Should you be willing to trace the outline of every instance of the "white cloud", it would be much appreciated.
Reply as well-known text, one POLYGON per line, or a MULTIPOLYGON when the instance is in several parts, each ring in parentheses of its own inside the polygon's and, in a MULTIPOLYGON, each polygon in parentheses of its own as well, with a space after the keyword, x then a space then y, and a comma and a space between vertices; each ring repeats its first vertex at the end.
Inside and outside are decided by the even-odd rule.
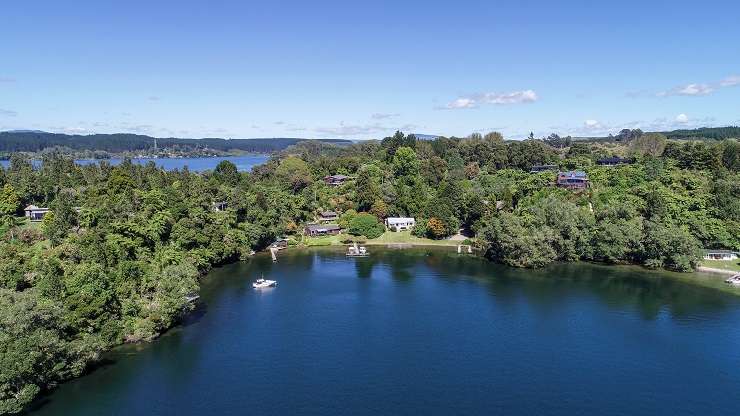
POLYGON ((530 90, 519 91, 501 94, 491 93, 484 94, 482 101, 489 104, 497 104, 501 105, 510 104, 531 103, 537 101, 538 97, 534 91, 530 89, 530 90))
POLYGON ((364 125, 353 125, 340 122, 339 126, 329 127, 318 127, 313 129, 314 132, 321 134, 336 136, 364 136, 391 133, 397 130, 408 131, 418 127, 411 124, 407 124, 400 126, 389 126, 378 123, 372 123, 364 125))
POLYGON ((688 84, 683 86, 675 87, 671 90, 660 92, 657 95, 662 97, 679 95, 682 96, 703 96, 708 95, 715 91, 715 88, 707 84, 688 84))
POLYGON ((584 121, 584 127, 591 130, 600 129, 603 127, 601 123, 596 120, 590 119, 584 121))
POLYGON ((449 103, 443 108, 448 109, 469 109, 476 108, 481 104, 504 105, 532 103, 538 100, 538 97, 534 90, 528 90, 516 91, 508 93, 486 93, 476 94, 468 96, 460 97, 449 103))
POLYGON ((675 122, 682 124, 684 124, 688 123, 689 119, 687 115, 683 113, 681 113, 675 117, 675 122))
POLYGON ((477 108, 477 104, 475 99, 471 98, 459 98, 447 104, 446 109, 466 109, 477 108))
POLYGON ((17 116, 18 114, 16 111, 4 109, 0 109, 0 116, 13 117, 17 116))
POLYGON ((740 85, 740 76, 736 75, 734 75, 726 78, 721 81, 720 81, 719 85, 722 87, 730 87, 740 85))
POLYGON ((397 117, 401 114, 395 113, 373 113, 370 118, 377 120, 397 117))

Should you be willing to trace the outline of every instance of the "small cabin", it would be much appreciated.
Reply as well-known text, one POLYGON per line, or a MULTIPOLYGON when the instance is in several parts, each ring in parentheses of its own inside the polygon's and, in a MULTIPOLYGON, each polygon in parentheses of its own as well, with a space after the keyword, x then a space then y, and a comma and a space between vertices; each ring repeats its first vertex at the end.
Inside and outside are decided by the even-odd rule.
POLYGON ((399 231, 409 230, 415 226, 415 218, 409 217, 390 217, 385 219, 385 223, 388 228, 392 230, 399 231))
POLYGON ((704 260, 736 260, 740 257, 740 253, 729 250, 707 250, 704 255, 704 260))
POLYGON ((287 248, 288 248, 288 240, 285 238, 280 238, 273 242, 270 247, 280 250, 287 248))
POLYGON ((337 221, 339 219, 339 215, 336 212, 332 211, 323 211, 319 213, 319 222, 320 222, 324 223, 337 221))
POLYGON ((42 221, 44 217, 50 210, 49 208, 34 206, 36 205, 29 205, 24 209, 26 218, 33 222, 42 221))
POLYGON ((589 180, 586 173, 583 171, 568 171, 564 172, 559 172, 557 179, 557 186, 563 188, 575 190, 584 189, 588 188, 589 184, 589 180))
POLYGON ((613 156, 614 157, 603 158, 596 161, 597 164, 603 166, 614 166, 633 163, 631 159, 630 159, 613 156))
POLYGON ((305 235, 311 237, 323 236, 330 235, 335 235, 340 233, 340 229, 339 225, 335 224, 310 224, 305 226, 304 231, 305 235))
POLYGON ((212 203, 212 210, 216 212, 220 212, 225 211, 228 207, 228 203, 225 201, 221 201, 217 202, 212 203))
POLYGON ((341 185, 346 182, 349 178, 348 176, 342 175, 329 175, 324 177, 324 182, 328 185, 333 186, 337 186, 341 185))
POLYGON ((531 167, 530 172, 531 173, 538 173, 546 171, 555 171, 559 170, 557 165, 548 164, 546 165, 535 165, 531 167))

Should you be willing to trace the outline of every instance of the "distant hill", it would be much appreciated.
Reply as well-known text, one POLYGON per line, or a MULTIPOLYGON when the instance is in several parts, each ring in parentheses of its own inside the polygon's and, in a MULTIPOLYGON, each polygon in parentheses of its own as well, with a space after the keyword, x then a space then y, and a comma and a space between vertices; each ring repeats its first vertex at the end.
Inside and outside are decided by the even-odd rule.
MULTIPOLYGON (((124 133, 112 134, 73 135, 32 131, 6 131, 0 133, 0 152, 38 152, 50 147, 66 147, 76 151, 104 151, 113 153, 143 151, 153 149, 155 138, 150 136, 124 133)), ((310 139, 298 138, 265 138, 243 139, 206 138, 200 139, 166 138, 156 138, 157 145, 160 149, 168 147, 177 147, 181 149, 210 149, 222 151, 238 150, 248 152, 268 153, 282 150, 292 145, 310 139)), ((321 140, 321 142, 341 145, 352 143, 348 140, 338 139, 321 140)))
POLYGON ((740 127, 736 126, 730 126, 726 127, 714 127, 710 128, 706 127, 694 129, 675 130, 666 132, 661 132, 670 139, 683 139, 687 140, 694 139, 709 139, 720 140, 728 138, 740 138, 740 127))

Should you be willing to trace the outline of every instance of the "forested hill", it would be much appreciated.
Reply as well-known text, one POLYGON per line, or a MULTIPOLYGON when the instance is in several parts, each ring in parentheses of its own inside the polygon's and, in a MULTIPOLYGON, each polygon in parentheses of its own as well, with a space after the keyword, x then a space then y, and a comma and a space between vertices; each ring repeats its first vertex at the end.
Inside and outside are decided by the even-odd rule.
MULTIPOLYGON (((146 135, 128 134, 123 133, 112 134, 72 135, 42 132, 0 132, 0 152, 35 152, 54 147, 65 147, 78 151, 104 151, 113 153, 135 151, 149 150, 153 148, 155 138, 146 135)), ((307 139, 295 138, 224 139, 220 138, 187 139, 178 138, 156 138, 158 148, 175 147, 190 149, 210 149, 222 151, 238 150, 242 151, 266 153, 282 150, 307 139)), ((335 139, 320 141, 336 144, 351 144, 350 140, 335 139)))
POLYGON ((676 130, 663 133, 670 139, 709 139, 720 140, 730 138, 740 138, 740 127, 736 126, 729 126, 727 127, 714 127, 712 128, 706 127, 694 129, 690 129, 676 130))

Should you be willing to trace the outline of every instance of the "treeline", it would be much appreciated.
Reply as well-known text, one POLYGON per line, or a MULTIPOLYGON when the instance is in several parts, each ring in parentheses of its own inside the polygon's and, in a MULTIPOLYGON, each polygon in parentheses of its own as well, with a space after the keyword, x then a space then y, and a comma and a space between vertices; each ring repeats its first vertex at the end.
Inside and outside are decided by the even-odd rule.
POLYGON ((679 140, 679 139, 688 140, 699 140, 703 139, 720 140, 732 138, 740 139, 740 127, 734 126, 730 126, 726 127, 720 127, 708 128, 708 127, 693 129, 676 130, 662 133, 670 139, 679 140))
POLYGON ((699 261, 702 247, 740 249, 740 145, 734 139, 712 142, 673 142, 658 134, 642 134, 623 144, 545 142, 541 140, 507 141, 498 133, 426 141, 399 133, 381 140, 338 146, 312 141, 297 142, 249 173, 239 172, 231 162, 222 162, 213 172, 164 171, 152 163, 142 166, 131 163, 78 166, 68 156, 48 153, 37 169, 23 155, 13 154, 9 167, 0 171, 0 413, 20 412, 40 393, 81 372, 107 348, 122 342, 152 339, 172 325, 191 308, 188 298, 198 293, 199 277, 216 265, 249 258, 250 251, 261 249, 278 237, 296 235, 321 211, 335 210, 350 233, 372 238, 382 232, 381 220, 390 216, 416 217, 415 235, 443 239, 463 229, 475 234, 475 243, 489 259, 518 267, 539 267, 554 261, 592 260, 613 263, 634 263, 689 272, 699 261), (580 169, 588 173, 591 185, 586 191, 570 191, 554 186, 556 172, 528 173, 532 165, 553 164, 563 170, 580 169), (41 224, 30 224, 21 217, 27 203, 51 208, 41 224), (611 167, 597 166, 597 159, 615 154, 634 158, 634 164, 611 167), (328 186, 321 178, 331 174, 343 174, 353 178, 341 186, 328 186))
MULTIPOLYGON (((144 151, 153 150, 155 138, 150 136, 133 134, 108 134, 74 135, 40 132, 0 132, 0 152, 40 152, 46 149, 57 147, 63 147, 77 151, 103 151, 113 153, 144 151)), ((226 139, 218 138, 188 139, 178 138, 156 138, 158 148, 173 147, 184 149, 201 149, 205 148, 222 151, 231 151, 235 150, 260 153, 269 153, 282 150, 307 139, 291 138, 226 139)), ((336 144, 350 144, 349 140, 333 139, 321 141, 336 144)))

